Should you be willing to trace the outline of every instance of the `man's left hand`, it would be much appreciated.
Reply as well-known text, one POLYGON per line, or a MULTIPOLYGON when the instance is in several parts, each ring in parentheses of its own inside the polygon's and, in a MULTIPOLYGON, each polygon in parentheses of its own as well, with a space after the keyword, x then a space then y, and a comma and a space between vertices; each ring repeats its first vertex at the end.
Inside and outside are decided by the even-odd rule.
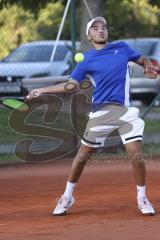
POLYGON ((152 66, 147 66, 144 71, 144 75, 148 78, 153 79, 157 78, 157 74, 158 76, 156 68, 152 66))

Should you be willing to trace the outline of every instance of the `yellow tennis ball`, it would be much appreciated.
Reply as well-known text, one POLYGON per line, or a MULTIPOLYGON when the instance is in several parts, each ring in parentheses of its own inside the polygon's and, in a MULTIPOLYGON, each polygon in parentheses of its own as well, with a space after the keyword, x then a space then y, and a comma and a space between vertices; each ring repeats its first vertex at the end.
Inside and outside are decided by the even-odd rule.
POLYGON ((81 53, 76 53, 74 58, 77 63, 82 62, 84 59, 84 55, 81 53))

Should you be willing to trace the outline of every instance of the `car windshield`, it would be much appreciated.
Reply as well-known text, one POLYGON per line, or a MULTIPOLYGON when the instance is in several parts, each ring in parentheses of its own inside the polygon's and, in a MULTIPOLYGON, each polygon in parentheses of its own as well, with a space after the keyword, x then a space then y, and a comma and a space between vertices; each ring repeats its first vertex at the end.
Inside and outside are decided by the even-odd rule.
POLYGON ((125 42, 129 44, 128 45, 134 49, 136 49, 136 50, 141 52, 142 55, 149 56, 153 55, 155 48, 157 44, 157 42, 153 41, 138 41, 134 40, 132 41, 127 41, 125 42))
MULTIPOLYGON (((14 51, 7 57, 4 60, 4 62, 11 62, 9 63, 16 62, 46 62, 50 61, 50 59, 53 49, 53 45, 45 45, 47 46, 41 45, 35 45, 29 46, 23 46, 18 48, 14 51)), ((62 61, 65 57, 67 52, 67 48, 66 46, 60 45, 61 46, 57 46, 56 53, 55 51, 54 61, 62 61)))

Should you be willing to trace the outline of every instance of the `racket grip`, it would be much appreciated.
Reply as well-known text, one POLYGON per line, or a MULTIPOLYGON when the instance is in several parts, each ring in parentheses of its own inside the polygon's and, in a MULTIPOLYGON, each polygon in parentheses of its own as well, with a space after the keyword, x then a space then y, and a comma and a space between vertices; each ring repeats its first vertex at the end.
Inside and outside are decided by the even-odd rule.
POLYGON ((39 94, 38 91, 34 91, 36 92, 33 92, 33 96, 36 97, 38 97, 39 94))
POLYGON ((38 95, 38 91, 36 91, 32 93, 32 95, 28 95, 24 97, 24 101, 26 101, 26 102, 30 100, 31 98, 32 100, 32 96, 34 97, 38 97, 39 93, 38 95))
POLYGON ((25 96, 23 100, 26 102, 29 100, 29 95, 25 96))

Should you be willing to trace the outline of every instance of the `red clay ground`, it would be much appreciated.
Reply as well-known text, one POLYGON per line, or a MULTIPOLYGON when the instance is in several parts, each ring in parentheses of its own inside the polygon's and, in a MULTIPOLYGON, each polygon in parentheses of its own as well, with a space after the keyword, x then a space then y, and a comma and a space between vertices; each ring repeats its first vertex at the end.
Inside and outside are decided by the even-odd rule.
POLYGON ((58 162, 31 166, 31 165, 0 168, 0 240, 7 240, 83 240, 87 239, 98 240, 137 240, 148 239, 159 240, 160 230, 160 161, 147 162, 148 177, 148 195, 155 207, 157 212, 157 216, 147 217, 141 216, 138 211, 135 201, 136 197, 135 192, 135 188, 131 165, 128 163, 97 163, 93 162, 88 164, 78 185, 75 192, 76 203, 67 216, 59 217, 54 217, 50 215, 55 204, 55 200, 63 192, 71 161, 60 161, 58 162))

